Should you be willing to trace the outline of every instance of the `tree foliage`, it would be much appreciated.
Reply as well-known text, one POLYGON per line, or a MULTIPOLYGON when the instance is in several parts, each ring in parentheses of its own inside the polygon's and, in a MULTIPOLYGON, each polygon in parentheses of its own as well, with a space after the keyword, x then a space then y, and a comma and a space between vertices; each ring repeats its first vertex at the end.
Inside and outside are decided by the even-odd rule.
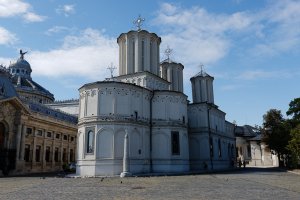
POLYGON ((287 112, 285 113, 289 116, 292 116, 292 121, 294 126, 298 126, 296 125, 300 123, 300 98, 296 98, 289 103, 289 108, 287 112))
POLYGON ((290 151, 291 155, 291 164, 293 168, 296 168, 298 165, 299 160, 300 156, 300 125, 297 125, 299 126, 293 129, 292 129, 290 134, 291 136, 291 138, 287 146, 287 149, 290 151))
POLYGON ((283 117, 280 110, 274 109, 270 109, 263 117, 264 120, 263 125, 264 132, 264 136, 263 140, 268 144, 270 149, 274 150, 280 155, 286 154, 289 150, 285 147, 288 145, 288 141, 290 140, 289 128, 289 124, 283 117))
POLYGON ((289 166, 294 168, 299 166, 300 152, 300 98, 296 98, 289 103, 289 110, 285 113, 293 118, 289 119, 284 119, 280 110, 274 109, 270 109, 263 117, 264 122, 263 123, 263 129, 264 135, 263 139, 269 146, 269 148, 277 152, 280 160, 280 156, 285 155, 284 158, 288 158, 289 166))

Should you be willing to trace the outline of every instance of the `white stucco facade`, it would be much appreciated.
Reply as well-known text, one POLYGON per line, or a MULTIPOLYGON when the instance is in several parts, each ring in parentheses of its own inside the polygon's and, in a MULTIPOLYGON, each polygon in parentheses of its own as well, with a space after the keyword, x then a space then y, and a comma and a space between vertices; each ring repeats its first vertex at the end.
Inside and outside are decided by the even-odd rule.
POLYGON ((96 82, 86 84, 79 89, 80 96, 79 103, 78 143, 77 174, 81 176, 97 176, 138 174, 149 173, 178 173, 203 170, 226 169, 232 167, 232 160, 235 156, 234 152, 235 146, 234 131, 231 123, 225 121, 225 113, 214 104, 213 89, 213 77, 201 72, 191 79, 193 91, 193 103, 188 103, 187 97, 183 92, 183 65, 169 60, 159 63, 159 46, 162 39, 155 34, 144 30, 139 30, 121 34, 117 40, 119 47, 119 76, 96 82))

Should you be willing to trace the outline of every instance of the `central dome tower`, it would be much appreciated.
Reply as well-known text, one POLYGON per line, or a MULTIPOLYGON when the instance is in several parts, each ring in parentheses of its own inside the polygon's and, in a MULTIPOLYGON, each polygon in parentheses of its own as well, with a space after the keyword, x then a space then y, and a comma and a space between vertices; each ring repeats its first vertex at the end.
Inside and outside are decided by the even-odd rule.
POLYGON ((148 31, 140 29, 142 19, 141 21, 140 17, 137 21, 138 25, 137 24, 138 30, 134 31, 134 30, 130 31, 127 33, 123 33, 117 38, 117 42, 119 46, 119 75, 125 75, 134 73, 139 72, 147 71, 153 73, 151 74, 159 75, 159 47, 161 42, 161 38, 154 33, 149 33, 148 31))

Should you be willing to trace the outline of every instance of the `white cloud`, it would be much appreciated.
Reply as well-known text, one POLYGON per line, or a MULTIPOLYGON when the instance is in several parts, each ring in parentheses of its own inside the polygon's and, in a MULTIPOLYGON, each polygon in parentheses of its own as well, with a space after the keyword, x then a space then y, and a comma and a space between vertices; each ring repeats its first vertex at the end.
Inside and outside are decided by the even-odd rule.
POLYGON ((6 29, 0 26, 0 45, 9 45, 14 43, 18 40, 17 39, 15 35, 16 34, 14 34, 10 32, 6 29))
POLYGON ((70 5, 63 5, 59 6, 56 10, 57 13, 62 14, 66 17, 70 16, 70 15, 75 13, 75 5, 74 5, 68 4, 70 5))
POLYGON ((63 26, 55 26, 49 29, 44 33, 47 35, 53 35, 53 34, 62 32, 67 31, 67 32, 70 31, 71 31, 71 32, 75 30, 75 28, 71 28, 63 26))
POLYGON ((106 69, 112 61, 116 66, 118 55, 118 47, 114 38, 110 38, 104 35, 103 32, 93 29, 86 29, 76 36, 74 35, 65 37, 64 42, 61 48, 52 50, 47 52, 35 51, 31 52, 27 57, 33 69, 35 75, 38 75, 50 77, 85 77, 91 80, 101 80, 105 77, 109 77, 109 73, 106 69))
POLYGON ((296 49, 300 47, 300 12, 300 1, 290 0, 281 0, 274 3, 270 3, 267 8, 266 8, 259 13, 257 19, 258 23, 260 23, 262 28, 261 32, 264 36, 264 40, 260 43, 254 45, 252 51, 256 55, 262 56, 269 55, 273 56, 281 53, 296 49))
POLYGON ((299 49, 300 45, 300 1, 290 0, 269 2, 265 7, 260 10, 240 12, 235 12, 230 14, 214 13, 209 12, 202 7, 196 6, 189 8, 183 8, 178 5, 167 3, 162 3, 156 17, 153 21, 153 24, 158 25, 162 32, 162 51, 168 45, 175 50, 173 56, 178 61, 184 63, 189 74, 194 74, 199 70, 196 66, 202 63, 207 66, 215 64, 225 58, 233 48, 237 48, 240 55, 257 57, 261 57, 265 56, 270 57, 281 53, 299 49), (243 49, 239 48, 243 45, 243 49))
POLYGON ((28 13, 24 14, 24 16, 23 16, 26 22, 38 22, 45 21, 43 20, 47 17, 41 16, 31 12, 26 12, 28 13))
POLYGON ((231 40, 227 35, 231 32, 241 32, 250 27, 253 21, 247 12, 239 12, 231 14, 215 14, 207 12, 204 8, 198 7, 193 7, 189 9, 185 9, 168 3, 163 3, 159 11, 158 16, 154 19, 153 23, 160 26, 163 31, 162 38, 163 42, 161 46, 163 50, 168 44, 175 49, 174 57, 185 65, 190 67, 186 70, 191 71, 187 74, 194 74, 200 70, 195 67, 201 63, 205 65, 209 65, 218 61, 226 56, 231 46, 231 40))
POLYGON ((0 17, 4 18, 16 16, 20 16, 23 17, 26 22, 37 22, 44 21, 45 17, 43 16, 38 15, 33 12, 32 11, 32 6, 28 3, 24 2, 20 0, 1 0, 0 3, 0 17))

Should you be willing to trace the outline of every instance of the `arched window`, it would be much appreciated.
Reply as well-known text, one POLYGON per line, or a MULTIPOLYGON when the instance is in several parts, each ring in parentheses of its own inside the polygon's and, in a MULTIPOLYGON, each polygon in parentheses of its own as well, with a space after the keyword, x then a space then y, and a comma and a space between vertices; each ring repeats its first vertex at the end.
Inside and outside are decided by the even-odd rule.
POLYGON ((89 130, 91 131, 88 131, 86 139, 86 152, 89 153, 93 153, 94 146, 93 143, 94 139, 94 135, 93 131, 89 130))

